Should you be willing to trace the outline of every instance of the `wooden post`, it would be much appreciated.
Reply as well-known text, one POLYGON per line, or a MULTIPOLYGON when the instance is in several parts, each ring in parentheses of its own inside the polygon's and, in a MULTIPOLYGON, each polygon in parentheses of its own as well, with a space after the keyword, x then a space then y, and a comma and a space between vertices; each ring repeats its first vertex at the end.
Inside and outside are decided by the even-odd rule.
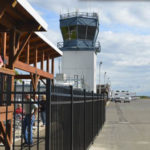
POLYGON ((37 68, 37 63, 38 55, 38 51, 36 47, 34 55, 34 67, 37 68))
POLYGON ((41 64, 41 70, 44 70, 44 51, 42 51, 42 55, 41 64))
POLYGON ((54 76, 54 58, 52 58, 52 62, 51 66, 52 64, 51 68, 51 72, 54 76))
POLYGON ((29 61, 30 55, 30 45, 28 41, 27 46, 27 54, 26 59, 26 63, 29 64, 29 63, 30 59, 29 61))
POLYGON ((49 74, 49 54, 47 57, 47 71, 49 74))
POLYGON ((3 33, 2 34, 2 50, 1 48, 2 51, 1 52, 2 58, 4 62, 4 66, 5 68, 6 58, 6 47, 7 33, 5 32, 3 33))
MULTIPOLYGON (((52 58, 51 67, 51 72, 54 76, 54 58, 52 58)), ((54 85, 54 79, 52 79, 52 85, 54 85)))
POLYGON ((10 33, 9 46, 9 67, 10 69, 14 69, 14 67, 12 61, 13 63, 13 59, 15 54, 16 48, 15 49, 15 44, 16 40, 15 42, 16 36, 15 30, 11 30, 10 33))
MULTIPOLYGON (((13 70, 14 70, 14 64, 13 62, 12 64, 13 60, 16 50, 16 46, 15 48, 16 42, 16 31, 15 30, 11 30, 10 32, 9 47, 9 68, 13 70)), ((7 128, 9 132, 9 137, 11 145, 12 143, 12 136, 13 138, 12 134, 13 122, 13 117, 12 115, 11 122, 12 123, 8 124, 7 128)), ((14 76, 12 76, 12 81, 11 90, 13 93, 14 89, 14 76)), ((13 95, 11 95, 11 100, 13 100, 13 95)))

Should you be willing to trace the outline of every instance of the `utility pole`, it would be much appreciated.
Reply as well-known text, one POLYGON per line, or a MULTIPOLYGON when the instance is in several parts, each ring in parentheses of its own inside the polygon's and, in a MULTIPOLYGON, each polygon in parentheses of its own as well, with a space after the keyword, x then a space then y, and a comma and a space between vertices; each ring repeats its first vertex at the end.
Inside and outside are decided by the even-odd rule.
POLYGON ((100 61, 99 66, 99 92, 101 95, 101 87, 100 78, 101 74, 100 76, 101 70, 102 61, 100 61))

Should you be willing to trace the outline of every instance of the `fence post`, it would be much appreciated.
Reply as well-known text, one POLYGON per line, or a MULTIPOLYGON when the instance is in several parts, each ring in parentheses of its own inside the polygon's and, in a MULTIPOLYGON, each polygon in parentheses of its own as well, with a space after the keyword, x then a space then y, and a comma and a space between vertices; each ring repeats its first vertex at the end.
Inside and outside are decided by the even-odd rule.
POLYGON ((84 89, 83 93, 84 91, 84 150, 86 150, 86 90, 84 89))
POLYGON ((97 94, 97 136, 98 134, 99 128, 98 123, 99 125, 99 101, 98 92, 97 94))
POLYGON ((73 136, 73 120, 74 122, 73 118, 74 120, 73 113, 74 109, 73 111, 73 104, 74 106, 73 101, 73 88, 74 87, 70 86, 70 90, 71 94, 70 92, 71 96, 71 150, 75 149, 73 147, 73 139, 74 141, 73 136))
POLYGON ((45 150, 50 150, 51 148, 51 80, 49 79, 47 79, 46 90, 46 128, 45 132, 46 130, 45 137, 45 150))
POLYGON ((92 92, 92 145, 94 141, 94 103, 93 90, 92 92))

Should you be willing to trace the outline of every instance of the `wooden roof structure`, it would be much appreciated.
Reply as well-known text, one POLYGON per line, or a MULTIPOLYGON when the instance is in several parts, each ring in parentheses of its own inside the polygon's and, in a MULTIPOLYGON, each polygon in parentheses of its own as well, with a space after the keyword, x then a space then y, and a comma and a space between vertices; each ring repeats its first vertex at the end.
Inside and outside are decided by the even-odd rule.
POLYGON ((30 32, 25 32, 21 33, 16 33, 15 35, 16 39, 14 44, 15 46, 15 53, 12 57, 11 50, 11 45, 6 43, 10 43, 11 39, 11 34, 9 33, 1 33, 0 40, 1 41, 0 48, 0 53, 3 48, 5 55, 4 53, 5 57, 4 58, 9 65, 11 60, 11 65, 13 64, 15 69, 16 68, 30 73, 35 73, 39 75, 44 78, 53 78, 53 73, 48 69, 51 67, 47 66, 47 71, 44 71, 44 61, 47 61, 48 64, 46 65, 49 65, 49 61, 50 59, 54 60, 53 59, 62 55, 62 52, 55 46, 42 34, 38 32, 28 33, 30 32), (41 67, 39 70, 37 67, 37 63, 41 62, 41 67), (9 60, 9 56, 11 55, 10 60, 9 60), (33 64, 32 66, 30 65, 33 64))
MULTIPOLYGON (((7 68, 17 68, 24 71, 34 74, 38 75, 44 78, 53 78, 54 70, 54 58, 58 57, 62 55, 62 52, 56 47, 44 36, 40 33, 34 31, 43 31, 47 30, 47 25, 46 23, 37 13, 26 0, 2 0, 0 3, 0 30, 1 34, 0 39, 0 52, 3 56, 3 60, 7 60, 7 68), (52 67, 51 73, 49 70, 49 59, 52 59, 52 67), (45 59, 47 62, 47 69, 48 70, 44 71, 44 63, 45 59), (37 67, 37 63, 39 62, 41 63, 41 67, 39 70, 37 67), (32 67, 31 64, 35 64, 32 67)), ((24 76, 20 76, 21 79, 24 76)), ((16 77, 19 78, 19 76, 16 77)))
POLYGON ((25 32, 26 31, 46 31, 48 26, 47 24, 38 14, 31 6, 26 0, 1 0, 0 3, 0 29, 2 32, 12 30, 10 29, 14 28, 19 31, 25 32))
MULTIPOLYGON (((54 59, 62 55, 62 52, 56 47, 44 36, 40 33, 35 31, 47 31, 47 24, 36 12, 26 0, 1 0, 0 3, 0 54, 5 63, 3 68, 0 68, 0 74, 7 74, 12 76, 11 92, 15 91, 14 90, 14 78, 23 79, 31 79, 34 91, 36 91, 37 84, 39 79, 53 79, 54 75, 54 59), (14 75, 14 69, 16 68, 31 73, 27 75, 14 75), (44 70, 44 61, 46 61, 46 70, 44 70), (50 69, 50 65, 49 61, 51 58, 51 71, 50 69), (40 62, 40 67, 36 64, 40 62)), ((0 131, 5 131, 2 133, 0 133, 0 140, 7 148, 9 150, 11 149, 12 140, 13 118, 13 113, 14 109, 12 103, 7 109, 8 112, 6 114, 6 106, 0 106, 0 131), (10 124, 7 128, 10 134, 6 135, 6 128, 4 122, 10 119, 10 124), (7 142, 3 139, 7 136, 7 142)), ((4 82, 0 84, 5 84, 5 78, 2 79, 4 82)), ((11 95, 11 100, 13 100, 13 95, 11 95)))

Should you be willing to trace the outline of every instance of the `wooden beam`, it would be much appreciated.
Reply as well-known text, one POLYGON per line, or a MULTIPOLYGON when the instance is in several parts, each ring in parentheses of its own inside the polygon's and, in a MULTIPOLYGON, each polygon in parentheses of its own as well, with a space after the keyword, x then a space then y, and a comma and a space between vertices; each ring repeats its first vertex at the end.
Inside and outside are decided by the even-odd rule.
MULTIPOLYGON (((7 110, 6 106, 0 106, 0 115, 2 113, 6 113, 6 108, 7 110)), ((7 112, 13 112, 14 110, 14 106, 12 105, 10 106, 8 106, 8 108, 7 112)), ((6 114, 5 115, 6 117, 6 114)), ((0 119, 1 119, 1 118, 0 117, 0 119)))
POLYGON ((13 75, 15 75, 15 72, 13 70, 5 68, 0 68, 0 73, 8 74, 13 75))
POLYGON ((6 1, 2 1, 0 7, 0 20, 2 18, 5 12, 5 11, 10 3, 12 2, 8 0, 4 0, 6 1))
MULTIPOLYGON (((53 79, 54 75, 44 71, 36 68, 27 64, 24 63, 18 60, 18 61, 15 62, 14 67, 21 70, 31 73, 40 75, 42 78, 46 78, 53 79)), ((8 61, 8 57, 6 57, 7 59, 8 61)))
POLYGON ((28 33, 26 36, 26 37, 22 43, 21 47, 20 48, 17 52, 15 56, 13 58, 12 62, 11 62, 13 65, 21 53, 24 49, 24 48, 29 40, 31 36, 31 33, 28 33))
MULTIPOLYGON (((24 75, 15 75, 15 79, 31 79, 31 75, 26 75, 28 74, 24 75)), ((45 79, 47 78, 41 77, 39 78, 41 79, 45 79)))
POLYGON ((47 72, 41 70, 29 65, 19 61, 17 61, 16 63, 15 61, 14 67, 21 70, 31 73, 37 74, 45 78, 53 79, 54 75, 51 74, 47 72))
POLYGON ((29 23, 23 24, 16 27, 21 31, 24 32, 28 31, 29 32, 40 31, 41 30, 41 26, 37 24, 33 23, 35 22, 31 22, 29 23))
POLYGON ((16 27, 16 23, 14 19, 13 21, 13 18, 5 13, 4 13, 2 18, 0 20, 1 20, 1 24, 7 28, 10 29, 14 29, 12 28, 16 27))
POLYGON ((41 70, 44 70, 44 51, 42 51, 41 58, 41 70))

